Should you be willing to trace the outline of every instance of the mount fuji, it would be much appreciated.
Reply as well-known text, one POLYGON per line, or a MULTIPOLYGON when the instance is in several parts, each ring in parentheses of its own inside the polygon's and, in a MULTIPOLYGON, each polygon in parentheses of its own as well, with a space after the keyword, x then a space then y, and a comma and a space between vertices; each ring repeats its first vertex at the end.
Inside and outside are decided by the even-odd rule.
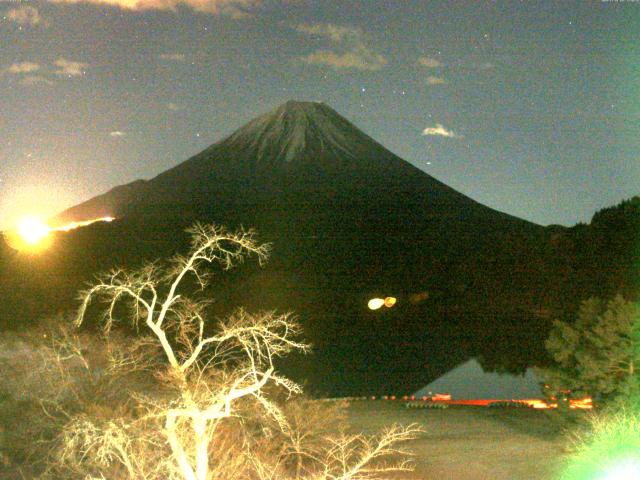
POLYGON ((250 265, 217 277, 211 293, 220 316, 234 307, 290 309, 297 313, 314 348, 312 356, 291 358, 281 367, 298 380, 307 380, 310 389, 325 394, 401 393, 414 391, 470 356, 482 358, 490 365, 523 371, 543 355, 543 342, 549 320, 543 316, 549 277, 542 250, 549 235, 547 229, 482 205, 396 156, 325 104, 290 101, 263 115, 194 156, 149 180, 139 180, 123 185, 62 212, 52 222, 60 224, 107 216, 117 217, 113 223, 92 225, 57 237, 56 248, 40 259, 17 259, 0 273, 3 289, 11 289, 10 300, 0 307, 0 319, 35 318, 51 310, 73 308, 75 294, 94 274, 115 266, 131 266, 186 250, 189 241, 183 230, 195 221, 256 228, 262 240, 273 243, 273 255, 264 270, 250 265), (391 296, 398 298, 396 306, 373 312, 366 308, 369 298, 391 296))

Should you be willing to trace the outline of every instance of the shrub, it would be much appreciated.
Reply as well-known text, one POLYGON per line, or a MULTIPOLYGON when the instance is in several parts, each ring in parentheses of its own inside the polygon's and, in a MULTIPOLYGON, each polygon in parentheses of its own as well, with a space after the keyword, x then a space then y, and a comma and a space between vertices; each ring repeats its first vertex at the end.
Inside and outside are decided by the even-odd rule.
POLYGON ((448 409, 449 405, 445 403, 440 402, 426 401, 412 401, 405 404, 406 408, 417 409, 448 409))
POLYGON ((524 408, 533 408, 528 403, 520 401, 496 401, 488 404, 488 408, 509 408, 513 409, 524 408))

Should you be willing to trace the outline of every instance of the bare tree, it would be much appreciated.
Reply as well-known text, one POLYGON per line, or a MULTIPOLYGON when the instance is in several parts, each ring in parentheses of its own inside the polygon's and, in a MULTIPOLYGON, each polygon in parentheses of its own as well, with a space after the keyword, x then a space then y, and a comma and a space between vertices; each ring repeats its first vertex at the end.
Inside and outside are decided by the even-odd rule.
MULTIPOLYGON (((103 329, 107 339, 124 306, 129 309, 124 314, 137 329, 150 332, 122 348, 110 348, 110 365, 103 374, 114 376, 136 372, 153 372, 157 387, 132 391, 133 405, 123 414, 91 416, 91 412, 74 415, 62 432, 62 446, 57 452, 57 461, 73 474, 89 479, 105 478, 104 474, 138 480, 210 480, 214 478, 244 478, 248 479, 291 478, 291 471, 282 467, 296 455, 293 475, 297 478, 350 480, 372 478, 385 472, 408 469, 405 460, 386 466, 378 462, 379 457, 403 453, 394 444, 415 437, 416 427, 395 427, 372 439, 361 436, 324 436, 324 449, 306 449, 307 440, 293 431, 285 413, 266 393, 271 388, 281 389, 288 395, 301 393, 300 386, 275 372, 274 360, 292 351, 308 351, 308 346, 299 340, 300 326, 290 315, 265 312, 254 316, 241 308, 213 327, 206 322, 209 301, 192 295, 206 287, 211 277, 206 266, 218 262, 226 271, 252 254, 264 263, 269 252, 268 246, 258 244, 252 231, 229 232, 219 227, 196 224, 190 231, 192 238, 190 254, 173 258, 166 267, 156 262, 132 271, 118 269, 99 277, 97 282, 81 294, 82 303, 76 319, 77 326, 84 322, 92 301, 105 302, 103 329), (268 419, 291 444, 259 450, 254 439, 239 432, 246 428, 250 416, 268 419), (309 468, 302 469, 299 458, 311 459, 309 468), (234 446, 233 450, 224 450, 225 440, 234 446)), ((70 353, 81 358, 83 353, 76 348, 70 353)))
MULTIPOLYGON (((285 420, 277 407, 262 394, 263 387, 271 381, 291 392, 300 392, 300 386, 276 374, 273 360, 293 350, 307 351, 307 345, 295 339, 301 330, 289 314, 280 315, 270 312, 255 316, 241 310, 219 324, 215 334, 205 335, 205 310, 208 304, 206 300, 194 301, 180 291, 189 275, 202 289, 208 284, 209 276, 204 267, 208 264, 219 263, 226 270, 253 253, 262 263, 268 255, 268 246, 257 244, 252 231, 229 232, 221 228, 196 224, 191 230, 192 242, 189 256, 177 256, 165 270, 156 264, 149 264, 134 272, 115 270, 102 277, 97 284, 82 293, 83 301, 78 313, 77 324, 83 323, 90 302, 96 298, 108 304, 105 315, 104 329, 108 334, 114 323, 116 310, 120 302, 127 302, 132 311, 131 317, 135 326, 142 322, 159 343, 169 367, 164 380, 177 388, 178 396, 167 405, 150 398, 141 398, 148 407, 148 414, 164 416, 164 431, 174 459, 183 478, 187 480, 206 480, 209 472, 209 444, 219 420, 232 416, 236 400, 250 395, 284 426, 285 420), (233 365, 232 369, 216 369, 217 381, 213 382, 210 374, 220 365, 233 365), (191 435, 184 435, 188 427, 191 435)), ((129 476, 133 475, 133 467, 124 452, 116 459, 126 465, 129 476)), ((138 367, 142 359, 121 359, 122 363, 138 367)), ((127 443, 114 440, 114 445, 127 443)), ((92 430, 85 425, 81 430, 92 430)))
MULTIPOLYGON (((315 448, 301 448, 295 453, 308 464, 305 468, 300 468, 300 464, 296 464, 296 473, 294 478, 301 480, 372 480, 384 478, 395 473, 413 471, 413 465, 411 461, 412 453, 399 445, 414 439, 423 431, 416 423, 407 426, 391 425, 375 436, 367 436, 362 434, 330 433, 320 439, 315 439, 315 448)), ((253 454, 252 459, 260 480, 271 480, 291 478, 283 467, 281 457, 262 459, 253 454)))

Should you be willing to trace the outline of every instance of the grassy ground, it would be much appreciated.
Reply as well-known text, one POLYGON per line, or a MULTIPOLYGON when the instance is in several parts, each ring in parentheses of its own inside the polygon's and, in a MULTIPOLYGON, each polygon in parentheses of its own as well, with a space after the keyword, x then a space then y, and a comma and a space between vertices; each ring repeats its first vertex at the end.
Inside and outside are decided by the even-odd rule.
POLYGON ((547 410, 470 407, 451 407, 445 410, 419 409, 406 409, 402 402, 361 401, 351 403, 348 410, 350 422, 353 430, 374 433, 390 423, 409 424, 416 421, 426 432, 408 446, 416 453, 415 472, 398 475, 397 479, 426 480, 549 480, 556 478, 561 463, 565 441, 562 435, 562 429, 547 410))
MULTIPOLYGON (((464 406, 451 406, 448 410, 408 409, 400 401, 354 401, 348 406, 347 415, 352 431, 373 435, 392 423, 408 424, 418 423, 426 433, 406 446, 416 453, 415 472, 398 475, 394 479, 415 480, 555 480, 561 463, 566 442, 559 422, 554 420, 554 412, 528 409, 491 408, 464 406)), ((26 455, 47 429, 48 420, 38 399, 55 397, 55 374, 50 365, 42 364, 45 351, 17 340, 4 348, 0 347, 0 480, 37 478, 29 468, 34 460, 26 455)))
MULTIPOLYGON (((352 431, 373 435, 381 431, 384 427, 394 423, 406 425, 417 422, 425 432, 417 439, 404 445, 416 454, 414 471, 389 477, 398 480, 555 480, 563 458, 563 452, 566 442, 561 425, 554 416, 554 412, 526 409, 490 408, 463 406, 453 406, 445 410, 423 409, 406 409, 402 402, 380 401, 354 401, 347 408, 347 420, 352 431)), ((28 461, 3 465, 4 458, 0 456, 0 480, 36 478, 31 474, 28 461)), ((14 412, 4 412, 20 424, 21 415, 14 412)), ((2 439, 2 423, 8 426, 12 423, 7 417, 0 425, 0 440, 2 439)), ((3 446, 0 441, 0 454, 3 446)))

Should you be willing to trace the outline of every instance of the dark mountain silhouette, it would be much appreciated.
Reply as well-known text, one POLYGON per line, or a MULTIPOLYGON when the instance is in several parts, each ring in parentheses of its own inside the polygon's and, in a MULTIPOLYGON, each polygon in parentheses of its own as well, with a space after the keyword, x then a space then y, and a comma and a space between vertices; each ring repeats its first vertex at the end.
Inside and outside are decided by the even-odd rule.
POLYGON ((326 105, 319 103, 291 101, 252 121, 231 135, 184 162, 148 181, 139 180, 119 187, 59 214, 57 220, 67 222, 107 215, 123 216, 132 213, 157 214, 158 205, 184 215, 203 208, 208 210, 217 201, 257 204, 264 201, 290 200, 294 199, 308 203, 347 200, 370 202, 372 194, 394 195, 421 206, 426 216, 449 217, 471 216, 481 213, 500 222, 523 226, 526 222, 488 209, 450 188, 388 151, 326 105))
POLYGON ((264 270, 251 265, 218 277, 211 293, 216 299, 216 313, 221 315, 235 305, 296 311, 316 352, 310 358, 295 358, 281 366, 298 380, 308 380, 310 390, 331 394, 400 393, 414 391, 468 356, 480 356, 487 365, 517 371, 543 359, 543 342, 552 312, 562 294, 553 280, 558 271, 549 255, 554 251, 550 243, 554 231, 485 207, 444 184, 388 151, 325 104, 289 101, 179 165, 147 181, 140 180, 121 186, 61 213, 54 221, 63 223, 110 215, 119 218, 110 224, 97 224, 66 234, 58 234, 53 249, 39 258, 25 257, 4 248, 0 277, 4 298, 10 297, 0 308, 5 327, 74 305, 75 292, 96 272, 118 265, 130 266, 185 250, 188 238, 182 231, 195 220, 223 224, 231 228, 242 225, 257 228, 261 238, 273 243, 273 258, 264 270), (399 299, 395 308, 372 312, 365 307, 369 297, 394 295, 399 299))

